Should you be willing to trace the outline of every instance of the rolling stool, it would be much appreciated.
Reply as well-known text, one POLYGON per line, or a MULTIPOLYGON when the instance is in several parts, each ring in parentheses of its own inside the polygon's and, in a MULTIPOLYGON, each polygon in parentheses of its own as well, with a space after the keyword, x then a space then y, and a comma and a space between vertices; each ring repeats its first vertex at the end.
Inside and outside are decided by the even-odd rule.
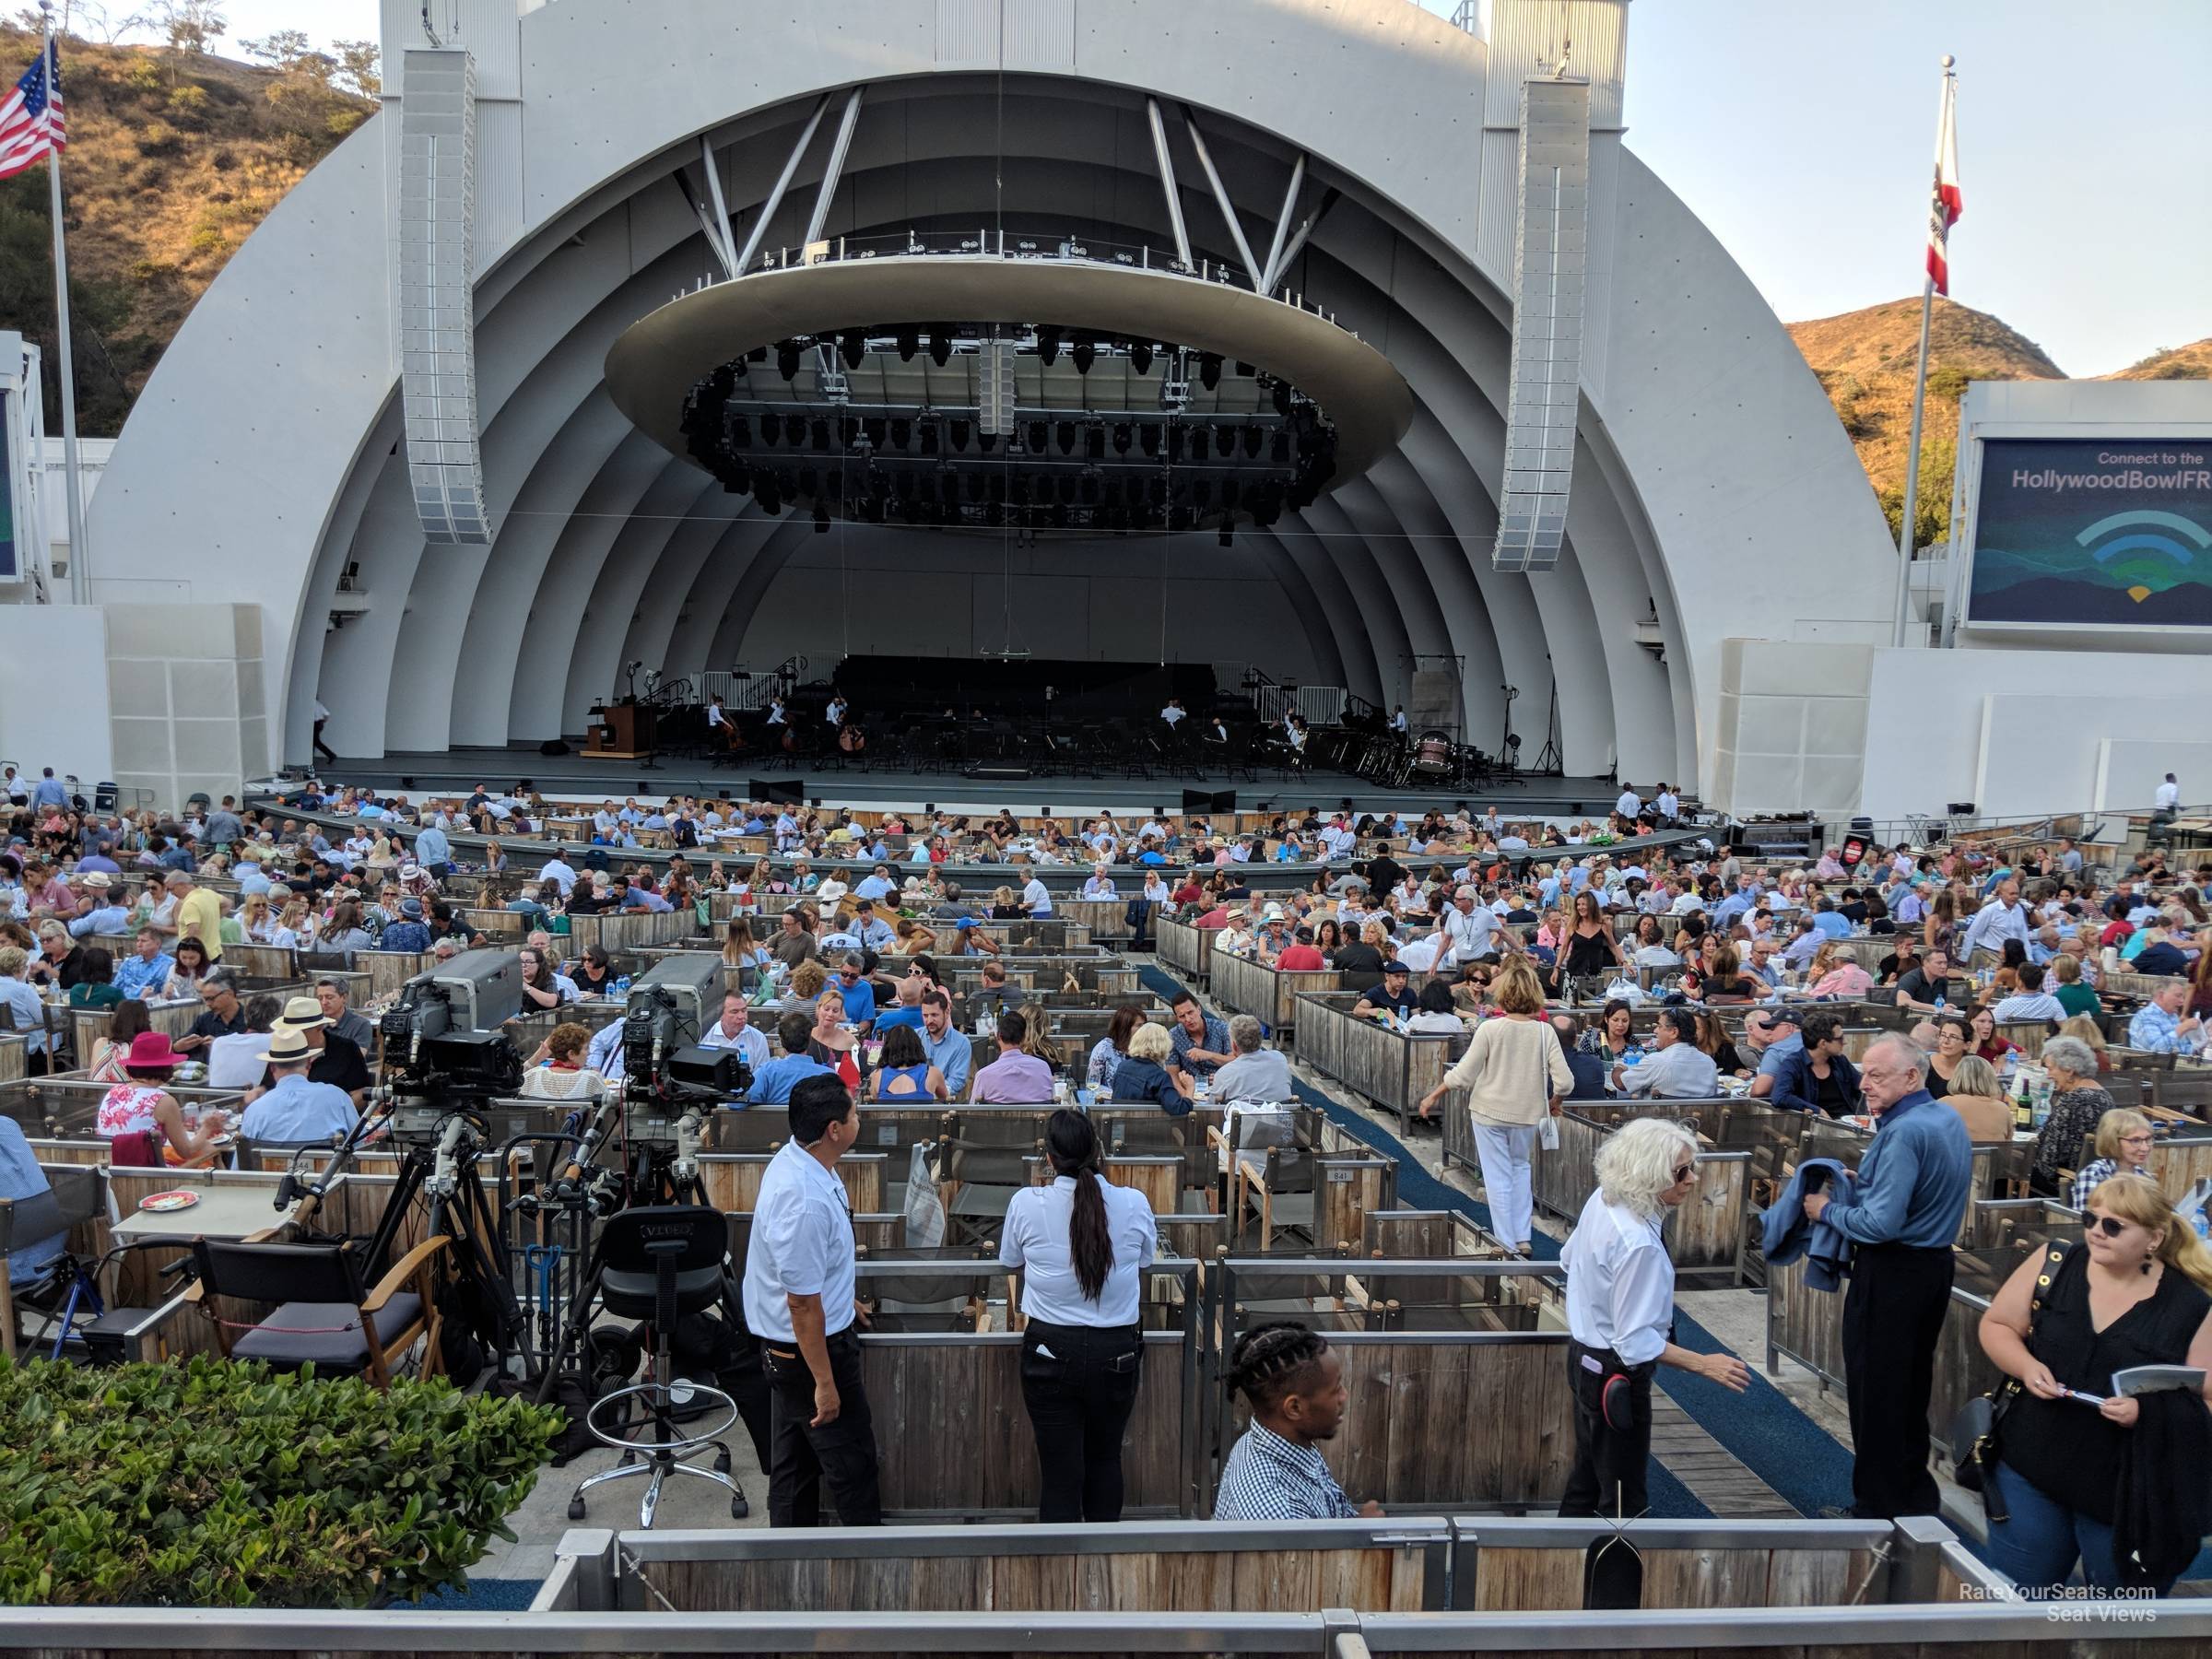
POLYGON ((727 1220, 718 1210, 701 1206, 642 1206, 623 1211, 606 1220, 600 1238, 601 1297, 605 1310, 615 1317, 649 1320, 653 1334, 652 1381, 616 1391, 594 1402, 584 1420, 594 1439, 625 1453, 618 1465, 585 1477, 573 1493, 567 1512, 571 1521, 586 1518, 585 1493, 595 1486, 638 1475, 651 1477, 640 1509, 640 1528, 652 1528, 665 1481, 671 1473, 711 1480, 729 1490, 733 1518, 746 1518, 749 1505, 731 1473, 732 1453, 720 1438, 739 1418, 735 1402, 724 1392, 692 1383, 688 1405, 727 1408, 723 1418, 700 1433, 679 1438, 673 1418, 673 1338, 678 1317, 702 1312, 722 1301, 729 1240, 727 1220), (642 1399, 652 1418, 652 1440, 627 1439, 629 1401, 642 1399), (710 1445, 718 1453, 712 1470, 679 1461, 710 1445), (614 1424, 604 1414, 620 1401, 625 1420, 614 1424))

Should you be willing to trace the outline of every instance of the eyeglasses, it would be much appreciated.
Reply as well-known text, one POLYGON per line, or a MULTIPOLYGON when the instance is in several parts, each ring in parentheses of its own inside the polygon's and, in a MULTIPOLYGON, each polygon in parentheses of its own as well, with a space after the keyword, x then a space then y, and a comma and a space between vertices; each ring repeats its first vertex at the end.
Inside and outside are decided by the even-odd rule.
POLYGON ((2154 1144, 2154 1135, 2146 1132, 2141 1134, 2132 1134, 2122 1137, 2121 1144, 2133 1146, 2136 1145, 2148 1146, 2154 1144))
POLYGON ((2122 1218, 2106 1215, 2089 1215, 2084 1218, 2085 1234, 2101 1232, 2105 1237, 2117 1238, 2130 1224, 2122 1218))
POLYGON ((1674 1183, 1679 1184, 1690 1179, 1694 1172, 1694 1163, 1686 1163, 1677 1167, 1673 1172, 1674 1183))

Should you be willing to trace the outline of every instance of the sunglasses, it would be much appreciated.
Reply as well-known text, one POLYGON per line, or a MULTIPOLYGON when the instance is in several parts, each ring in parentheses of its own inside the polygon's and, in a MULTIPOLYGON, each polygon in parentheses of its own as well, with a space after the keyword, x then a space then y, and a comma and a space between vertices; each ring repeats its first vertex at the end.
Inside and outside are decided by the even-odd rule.
POLYGON ((2131 1224, 2119 1218, 2103 1215, 2090 1215, 2084 1218, 2085 1235, 2100 1232, 2108 1238, 2116 1238, 2131 1224))
POLYGON ((1672 1173, 1675 1183, 1678 1184, 1690 1179, 1694 1172, 1694 1163, 1686 1163, 1677 1167, 1672 1173))

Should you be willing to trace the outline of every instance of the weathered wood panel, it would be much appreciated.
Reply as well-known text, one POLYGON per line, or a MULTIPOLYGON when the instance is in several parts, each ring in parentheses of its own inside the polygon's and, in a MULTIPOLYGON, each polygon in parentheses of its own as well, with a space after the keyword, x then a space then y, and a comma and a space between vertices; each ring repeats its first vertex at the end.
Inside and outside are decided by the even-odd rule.
POLYGON ((1158 958, 1162 965, 1173 970, 1188 980, 1203 983, 1208 979, 1213 947, 1218 930, 1196 928, 1184 922, 1165 917, 1155 917, 1154 927, 1158 958))
MULTIPOLYGON (((724 1212, 751 1212, 756 1208, 760 1184, 772 1154, 715 1152, 700 1155, 700 1177, 709 1203, 724 1212)), ((881 1212, 884 1208, 887 1159, 882 1154, 852 1153, 840 1159, 835 1170, 844 1185, 850 1208, 856 1214, 881 1212)), ((903 1161, 897 1177, 904 1179, 903 1161)))
POLYGON ((1334 970, 1287 971, 1267 967, 1254 960, 1217 952, 1210 959, 1210 991, 1213 1001, 1232 1012, 1249 1014, 1260 1018, 1274 1033, 1292 1030, 1300 1017, 1299 997, 1340 989, 1345 976, 1334 970))

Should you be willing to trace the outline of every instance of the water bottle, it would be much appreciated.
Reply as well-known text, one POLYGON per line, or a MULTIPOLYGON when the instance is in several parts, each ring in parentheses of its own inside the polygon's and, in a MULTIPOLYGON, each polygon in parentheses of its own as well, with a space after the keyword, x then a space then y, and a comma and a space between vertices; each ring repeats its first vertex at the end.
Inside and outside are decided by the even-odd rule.
POLYGON ((618 998, 626 997, 631 984, 631 975, 622 975, 615 981, 613 988, 614 994, 618 998))
POLYGON ((1944 1017, 1947 1006, 1947 1000, 1943 993, 1939 990, 1936 994, 1934 1005, 1934 1017, 1939 1022, 1944 1017))

